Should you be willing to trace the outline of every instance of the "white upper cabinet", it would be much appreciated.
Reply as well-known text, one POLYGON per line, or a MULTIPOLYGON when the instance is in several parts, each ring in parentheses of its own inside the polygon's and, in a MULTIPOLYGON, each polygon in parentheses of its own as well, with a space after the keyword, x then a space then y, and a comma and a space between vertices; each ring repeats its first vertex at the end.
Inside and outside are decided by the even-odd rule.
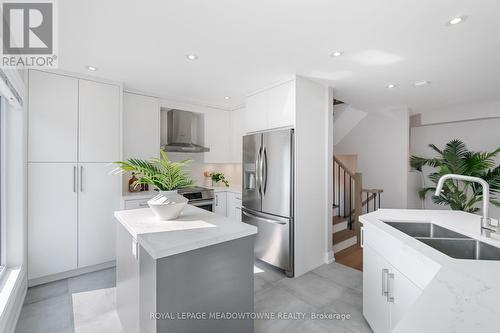
POLYGON ((75 162, 77 158, 77 141, 78 113, 78 79, 66 76, 38 71, 29 70, 29 107, 28 162, 75 162))
POLYGON ((268 128, 267 107, 268 103, 268 91, 262 91, 262 92, 255 94, 246 98, 245 118, 244 116, 245 123, 245 127, 244 125, 245 132, 254 132, 264 130, 268 128))
POLYGON ((204 153, 204 163, 227 163, 230 159, 230 148, 229 141, 230 125, 229 112, 221 110, 212 110, 204 114, 205 132, 205 139, 204 145, 211 150, 208 152, 204 153))
POLYGON ((79 161, 84 162, 110 162, 120 160, 120 87, 115 85, 85 80, 79 80, 79 161))
POLYGON ((230 157, 229 162, 234 163, 242 163, 242 138, 244 134, 244 109, 239 109, 229 112, 230 122, 230 157))
POLYGON ((294 126, 295 122, 295 80, 289 81, 279 85, 269 90, 269 95, 267 109, 268 107, 268 126, 270 129, 283 127, 294 126))
POLYGON ((129 93, 123 93, 123 158, 126 159, 132 158, 149 159, 153 157, 158 157, 160 148, 160 108, 158 98, 129 93))
POLYGON ((247 97, 246 101, 245 118, 245 130, 247 133, 285 127, 293 127, 295 123, 295 80, 291 80, 261 91, 252 95, 247 97))

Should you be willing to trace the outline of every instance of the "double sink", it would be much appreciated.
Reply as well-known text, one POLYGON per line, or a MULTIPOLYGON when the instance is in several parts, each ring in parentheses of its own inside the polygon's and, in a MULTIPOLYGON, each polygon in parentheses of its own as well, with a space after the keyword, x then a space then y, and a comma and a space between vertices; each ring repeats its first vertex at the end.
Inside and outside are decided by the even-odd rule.
POLYGON ((431 223, 425 222, 391 222, 383 221, 388 225, 404 233, 453 258, 459 259, 482 260, 500 260, 500 248, 495 247, 480 241, 431 223))

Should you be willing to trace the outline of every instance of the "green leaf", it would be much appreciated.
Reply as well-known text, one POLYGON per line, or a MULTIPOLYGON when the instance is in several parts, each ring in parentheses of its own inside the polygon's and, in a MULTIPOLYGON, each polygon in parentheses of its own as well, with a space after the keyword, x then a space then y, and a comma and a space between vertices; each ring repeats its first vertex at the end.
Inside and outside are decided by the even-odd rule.
POLYGON ((162 149, 160 152, 160 158, 154 158, 147 160, 136 159, 132 158, 126 161, 121 161, 113 162, 122 170, 128 172, 135 172, 137 179, 133 186, 144 184, 152 185, 160 190, 172 190, 193 185, 194 181, 190 178, 185 169, 186 166, 192 161, 186 160, 179 162, 173 162, 169 159, 167 154, 162 149))
MULTIPOLYGON (((416 156, 411 156, 410 161, 410 165, 417 170, 422 171, 423 166, 429 166, 435 170, 427 176, 435 185, 442 176, 452 173, 477 177, 484 179, 490 186, 491 203, 500 206, 500 203, 495 196, 500 193, 500 168, 495 159, 500 152, 500 147, 491 152, 477 152, 469 151, 463 141, 455 139, 447 143, 443 150, 432 144, 428 146, 438 155, 432 158, 427 158, 416 156)), ((469 212, 477 212, 479 204, 482 199, 482 187, 478 183, 454 180, 447 180, 444 185, 442 193, 437 197, 433 196, 432 201, 437 204, 442 205, 446 205, 455 210, 461 210, 469 212)), ((431 186, 419 190, 419 194, 420 198, 425 199, 429 191, 435 191, 435 186, 431 186)))

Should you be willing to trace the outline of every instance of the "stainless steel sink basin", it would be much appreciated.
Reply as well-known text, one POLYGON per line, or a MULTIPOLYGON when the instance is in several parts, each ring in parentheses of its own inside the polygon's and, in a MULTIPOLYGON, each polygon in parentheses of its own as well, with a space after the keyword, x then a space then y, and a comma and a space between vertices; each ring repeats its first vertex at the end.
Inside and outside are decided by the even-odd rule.
POLYGON ((444 238, 440 239, 432 238, 415 238, 420 241, 441 252, 451 257, 458 259, 488 260, 500 260, 500 248, 498 248, 474 239, 450 239, 444 238))
POLYGON ((450 230, 439 226, 432 223, 424 222, 384 222, 387 224, 410 236, 417 238, 417 237, 438 238, 463 238, 467 239, 468 237, 459 233, 450 230))
POLYGON ((448 256, 458 259, 483 260, 495 260, 500 261, 500 248, 488 244, 461 234, 439 226, 432 223, 422 222, 391 222, 383 221, 388 225, 418 240, 448 256))

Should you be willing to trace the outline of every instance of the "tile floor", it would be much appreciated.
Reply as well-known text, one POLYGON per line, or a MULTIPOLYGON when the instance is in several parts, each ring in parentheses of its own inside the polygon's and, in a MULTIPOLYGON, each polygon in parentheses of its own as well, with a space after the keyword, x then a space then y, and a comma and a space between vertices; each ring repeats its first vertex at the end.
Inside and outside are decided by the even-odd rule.
MULTIPOLYGON (((260 262, 256 262, 255 277, 255 312, 296 312, 305 313, 307 317, 312 313, 332 313, 349 314, 351 319, 341 320, 331 319, 317 320, 255 320, 255 333, 290 332, 334 332, 339 333, 372 332, 362 316, 362 272, 335 263, 323 266, 296 279, 288 279, 280 272, 260 262)), ((74 311, 78 305, 76 301, 77 297, 89 297, 89 291, 103 290, 115 287, 115 269, 109 269, 30 288, 29 288, 15 333, 48 333, 85 332, 80 325, 75 330, 75 316, 74 311)), ((97 297, 114 294, 106 291, 97 297)), ((114 331, 120 332, 121 328, 115 327, 114 331)), ((100 329, 94 328, 92 332, 98 332, 100 329)), ((89 326, 87 322, 87 327, 102 327, 100 326, 89 326)), ((110 332, 107 327, 103 332, 110 332)), ((77 316, 82 315, 76 310, 77 316)))

